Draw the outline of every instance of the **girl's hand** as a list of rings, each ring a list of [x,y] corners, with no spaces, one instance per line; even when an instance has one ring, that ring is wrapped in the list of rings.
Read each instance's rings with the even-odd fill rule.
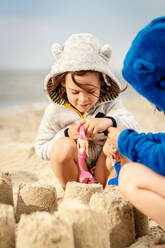
[[[79,134],[78,129],[76,124],[72,124],[72,126],[71,124],[68,130],[68,134],[71,139],[76,140],[79,138]]]
[[[82,125],[83,125],[85,130],[86,136],[89,138],[94,138],[94,136],[95,136],[97,132],[101,132],[106,130],[107,129],[111,126],[113,125],[112,120],[107,118],[87,118],[85,119],[80,121],[78,125],[78,130],[81,124]]]
[[[118,144],[118,138],[121,132],[125,129],[127,128],[125,127],[121,127],[117,128],[112,127],[108,128],[108,138],[110,142],[111,143],[116,147],[118,146],[117,142]]]

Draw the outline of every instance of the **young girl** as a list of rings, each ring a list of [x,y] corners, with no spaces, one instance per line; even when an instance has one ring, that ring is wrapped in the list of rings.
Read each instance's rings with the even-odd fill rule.
[[[58,44],[54,44],[52,48],[53,54],[56,58],[56,62],[53,66],[51,71],[47,76],[45,80],[45,88],[52,103],[48,106],[42,119],[35,145],[36,151],[43,159],[50,159],[54,172],[60,183],[64,189],[68,181],[79,181],[80,171],[78,164],[77,140],[79,137],[79,129],[80,125],[84,125],[86,135],[88,139],[88,153],[84,165],[84,169],[91,171],[95,165],[95,179],[105,186],[111,170],[111,166],[110,159],[106,157],[102,151],[103,146],[106,140],[106,134],[108,127],[124,126],[138,130],[137,123],[132,115],[123,107],[119,97],[120,89],[119,85],[110,69],[109,60],[111,56],[111,50],[109,45],[104,45],[102,48],[100,44],[91,34],[73,34],[65,43],[63,47]]]
[[[119,178],[119,186],[124,195],[141,211],[159,223],[165,226],[165,133],[138,133],[131,129],[121,128],[115,128],[109,127],[109,142],[113,143],[114,146],[118,147],[119,151],[122,155],[127,156],[132,162],[125,165],[121,170]],[[165,111],[165,31],[165,17],[161,17],[154,20],[138,33],[129,50],[125,59],[123,70],[123,75],[128,82],[142,95],[154,104],[160,110]]]

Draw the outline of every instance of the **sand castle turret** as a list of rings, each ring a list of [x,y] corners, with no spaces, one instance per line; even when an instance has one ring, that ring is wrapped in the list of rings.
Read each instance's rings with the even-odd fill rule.
[[[50,213],[46,212],[36,212],[29,215],[22,215],[20,221],[18,225],[17,238],[16,242],[17,248],[74,248],[74,243],[72,225],[57,215],[51,215]]]
[[[29,214],[36,211],[47,211],[51,213],[52,213],[57,210],[57,196],[55,187],[52,186],[36,185],[21,184],[19,187],[16,209],[16,221],[18,222],[20,218],[21,214]]]
[[[66,201],[62,202],[59,207],[59,214],[65,219],[69,221],[69,223],[72,223],[75,243],[75,247],[82,248],[88,247],[89,248],[108,248],[110,247],[109,236],[109,222],[107,213],[103,210],[100,211],[92,210],[88,205],[82,204],[82,202],[76,199],[68,201]]]
[[[138,238],[148,234],[149,230],[148,219],[149,218],[137,209],[134,206],[133,208],[134,214],[135,226],[136,238]]]
[[[87,184],[75,182],[68,182],[66,186],[66,188],[64,196],[64,200],[71,200],[75,198],[80,200],[82,203],[87,204],[88,204],[92,195],[93,194],[97,192],[103,192],[103,186],[100,184]]]
[[[5,204],[0,204],[0,248],[15,248],[15,227],[14,214],[14,210],[12,206]]]
[[[135,227],[133,209],[132,205],[121,196],[118,190],[114,189],[112,191],[101,193],[95,193],[91,198],[90,203],[90,207],[93,209],[102,209],[106,210],[110,224],[109,229],[110,227],[110,247],[113,248],[121,248],[126,247],[132,244],[135,240]]]
[[[10,173],[6,172],[7,173],[0,173],[0,203],[8,204],[13,205],[13,195],[12,182]]]

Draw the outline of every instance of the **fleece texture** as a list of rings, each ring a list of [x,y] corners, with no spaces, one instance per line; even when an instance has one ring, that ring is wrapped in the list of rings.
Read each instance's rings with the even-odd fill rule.
[[[57,43],[53,44],[52,49],[53,56],[55,57],[55,62],[52,66],[50,73],[46,77],[44,83],[44,88],[48,94],[48,97],[54,102],[58,104],[65,104],[66,102],[63,96],[61,86],[60,84],[57,85],[52,82],[52,77],[59,75],[66,72],[89,71],[87,70],[96,71],[102,73],[104,80],[105,85],[101,86],[103,91],[106,93],[100,95],[99,102],[103,102],[115,99],[119,95],[120,89],[120,85],[117,79],[113,73],[111,69],[110,63],[110,59],[112,55],[112,51],[110,45],[106,44],[102,46],[99,42],[92,34],[88,33],[81,33],[79,34],[72,34],[66,41],[63,46]],[[108,80],[107,75],[109,78]]]
[[[132,114],[128,112],[128,111],[122,104],[119,97],[111,102],[103,103],[93,107],[90,111],[86,113],[82,116],[79,112],[68,104],[66,105],[61,105],[53,103],[50,103],[46,109],[39,128],[38,133],[35,144],[35,148],[38,155],[43,159],[50,159],[52,147],[56,140],[62,137],[65,137],[65,130],[72,124],[76,124],[80,119],[87,118],[94,118],[98,116],[98,115],[102,115],[112,117],[115,119],[117,126],[125,126],[129,128],[132,128],[138,131],[139,129],[138,125],[135,119]],[[89,158],[93,161],[97,159],[93,157],[93,154],[98,154],[101,150],[105,142],[107,137],[102,133],[98,133],[93,140],[90,140],[89,145]],[[89,164],[92,161],[88,161]]]
[[[45,90],[49,80],[51,76],[65,72],[71,72],[85,70],[92,70],[104,73],[117,82],[117,80],[111,70],[110,64],[110,60],[112,53],[111,48],[109,44],[102,45],[95,38],[92,34],[88,33],[81,33],[79,34],[72,34],[66,41],[63,46],[57,43],[52,45],[52,52],[56,60],[56,61],[52,66],[50,73],[46,76],[45,81]]]
[[[122,71],[124,77],[137,91],[151,102],[156,105],[157,108],[165,112],[165,16],[155,19],[140,31],[135,38],[125,58],[124,65]],[[139,162],[147,166],[156,172],[160,174],[165,176],[165,133],[152,134],[152,133],[147,134],[143,133],[139,134],[133,130],[128,129],[121,132],[119,136],[118,143],[119,152],[135,162]]]

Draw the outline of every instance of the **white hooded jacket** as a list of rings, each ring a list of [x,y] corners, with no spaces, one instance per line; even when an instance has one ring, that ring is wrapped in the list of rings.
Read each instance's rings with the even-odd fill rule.
[[[78,122],[83,117],[76,110],[69,106],[69,104],[64,105],[60,105],[55,103],[50,103],[46,109],[40,125],[37,138],[36,137],[35,147],[37,154],[43,159],[50,159],[52,146],[58,138],[65,136],[64,132],[66,128],[67,128],[72,124]],[[135,119],[131,113],[129,113],[127,109],[123,106],[119,97],[111,102],[102,103],[97,106],[93,107],[84,117],[85,118],[89,117],[94,118],[98,113],[102,113],[106,116],[113,117],[116,121],[118,127],[123,126],[134,129],[137,131],[139,130],[138,125]],[[103,146],[107,137],[102,133],[98,133],[95,137],[93,141],[96,145],[100,145]]]
[[[138,126],[132,114],[128,112],[126,108],[122,104],[119,97],[120,87],[111,69],[109,61],[111,57],[112,52],[109,44],[102,45],[90,34],[73,34],[68,39],[63,46],[59,44],[54,44],[52,47],[52,51],[57,61],[53,65],[50,72],[46,77],[44,83],[44,87],[47,92],[49,97],[52,101],[45,111],[38,133],[35,144],[35,148],[38,155],[43,159],[50,159],[52,146],[58,138],[65,136],[64,132],[70,125],[79,121],[80,119],[89,117],[94,118],[101,114],[101,116],[108,116],[114,119],[118,127],[123,126],[137,130],[138,130]],[[52,77],[69,71],[70,72],[80,71],[82,70],[89,71],[87,70],[96,71],[102,73],[104,80],[103,90],[99,97],[98,102],[90,111],[82,116],[79,112],[68,104],[66,99],[63,98],[61,91],[60,84],[57,85],[53,83]],[[106,139],[105,133],[98,133],[93,140],[93,144],[101,149]]]

